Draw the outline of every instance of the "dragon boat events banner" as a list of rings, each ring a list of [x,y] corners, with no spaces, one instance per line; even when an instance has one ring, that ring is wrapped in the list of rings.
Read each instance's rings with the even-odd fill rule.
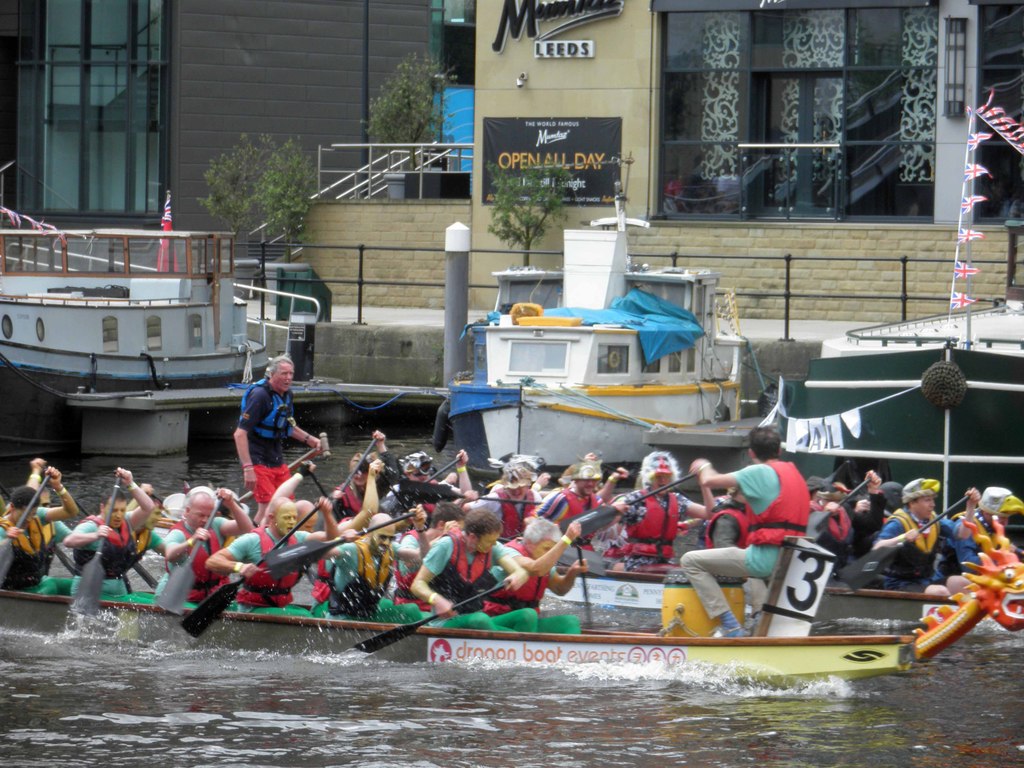
[[[614,185],[619,176],[619,163],[621,156],[622,118],[561,118],[485,118],[483,126],[484,139],[483,150],[484,157],[482,201],[485,205],[493,202],[492,166],[516,170],[541,165],[560,165],[568,169],[573,177],[565,189],[564,203],[571,206],[602,206],[614,204]]]

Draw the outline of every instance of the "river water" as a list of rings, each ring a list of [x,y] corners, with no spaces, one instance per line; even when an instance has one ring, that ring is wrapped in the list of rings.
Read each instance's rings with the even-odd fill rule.
[[[712,668],[627,665],[527,668],[491,663],[447,664],[396,664],[348,654],[298,656],[136,643],[69,630],[56,636],[5,630],[0,619],[0,764],[7,766],[346,766],[421,768],[457,766],[579,767],[630,766],[976,766],[988,768],[1024,764],[1024,636],[986,627],[931,661],[899,675],[854,682],[832,681],[770,686]],[[238,485],[241,477],[230,444],[193,447],[190,458],[54,458],[67,484],[90,512],[110,488],[112,468],[123,463],[163,494],[181,491],[181,482]],[[0,461],[0,479],[9,487],[24,481],[25,462]],[[326,484],[340,482],[346,462],[336,457],[318,470]],[[347,456],[366,445],[358,445],[334,446],[335,457]],[[398,451],[419,449],[424,441],[393,442]],[[596,620],[614,622],[618,613],[596,609]]]

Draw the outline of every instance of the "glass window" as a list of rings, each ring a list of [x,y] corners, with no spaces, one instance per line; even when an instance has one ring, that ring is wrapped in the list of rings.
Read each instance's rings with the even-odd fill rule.
[[[226,237],[219,240],[220,246],[220,263],[219,268],[221,274],[230,274],[233,270],[233,260],[232,245],[233,241],[230,238]]]
[[[510,347],[509,373],[562,374],[566,371],[566,363],[568,355],[568,342],[524,341],[512,341]]]
[[[130,261],[132,274],[185,273],[187,265],[185,249],[186,245],[184,239],[164,238],[133,238],[129,240]]]
[[[678,69],[735,69],[747,66],[747,15],[737,12],[718,13],[682,13],[668,14],[666,26],[666,68],[671,70]]]
[[[211,271],[211,267],[208,263],[207,248],[207,240],[196,238],[191,240],[192,268],[193,274],[205,274]]]
[[[794,11],[769,11],[753,13],[753,47],[752,56],[753,66],[757,68],[791,69],[806,68],[831,68],[844,66],[845,16],[843,10],[798,10]]]
[[[848,147],[849,196],[848,206],[850,215],[876,216],[885,211],[890,215],[910,217],[929,216],[933,213],[934,195],[934,144],[877,144]]]
[[[162,349],[162,329],[161,318],[157,316],[148,316],[146,320],[147,351],[156,351]]]
[[[629,370],[629,346],[620,344],[599,344],[598,351],[597,374],[627,374]]]
[[[102,331],[103,353],[114,353],[118,352],[118,325],[117,318],[113,316],[107,316],[102,319]]]
[[[902,61],[901,10],[895,9],[873,8],[869,10],[855,10],[851,12],[849,39],[849,60],[851,66],[898,66]]]
[[[157,213],[160,203],[161,175],[165,172],[160,148],[166,121],[167,61],[160,58],[162,52],[164,0],[50,0],[23,4],[21,13],[23,38],[18,66],[18,125],[19,207],[52,211],[120,213]]]
[[[667,373],[677,373],[681,372],[681,366],[682,352],[676,352],[666,356],[667,364]]]
[[[4,242],[5,263],[4,272],[47,272],[62,271],[63,267],[60,239],[54,238],[37,238],[5,237]]]
[[[124,273],[124,248],[123,241],[115,239],[97,238],[81,240],[72,237],[68,244],[68,270],[76,272],[101,272]]]
[[[202,319],[201,315],[197,313],[189,314],[189,347],[195,349],[202,348],[203,344],[202,325]]]

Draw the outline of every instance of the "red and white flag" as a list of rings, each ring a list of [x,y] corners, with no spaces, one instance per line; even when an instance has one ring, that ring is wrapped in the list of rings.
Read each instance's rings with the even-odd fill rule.
[[[161,240],[157,260],[157,272],[178,272],[179,268],[177,254],[175,249],[173,256],[173,269],[172,271],[171,254],[172,246],[169,240],[165,238]],[[164,231],[173,231],[173,223],[171,205],[171,193],[168,189],[161,219],[161,229]]]
[[[962,244],[971,241],[984,239],[985,235],[979,231],[967,228],[960,228],[958,231],[958,238],[957,242]]]
[[[976,299],[968,296],[964,293],[954,292],[951,295],[950,305],[952,309],[962,309],[976,302]]]
[[[965,279],[968,277],[979,273],[980,269],[959,260],[955,260],[954,273],[955,279]]]

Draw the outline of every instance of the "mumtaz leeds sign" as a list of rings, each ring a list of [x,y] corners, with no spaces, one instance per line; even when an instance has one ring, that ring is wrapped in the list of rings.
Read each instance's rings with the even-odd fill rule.
[[[524,33],[534,42],[536,56],[558,55],[547,52],[546,41],[574,28],[597,21],[622,15],[625,0],[550,0],[546,2],[539,0],[504,0],[496,36],[491,48],[498,53],[502,52],[509,36],[519,40]],[[578,44],[591,41],[570,41]],[[592,42],[589,49],[592,56]]]

